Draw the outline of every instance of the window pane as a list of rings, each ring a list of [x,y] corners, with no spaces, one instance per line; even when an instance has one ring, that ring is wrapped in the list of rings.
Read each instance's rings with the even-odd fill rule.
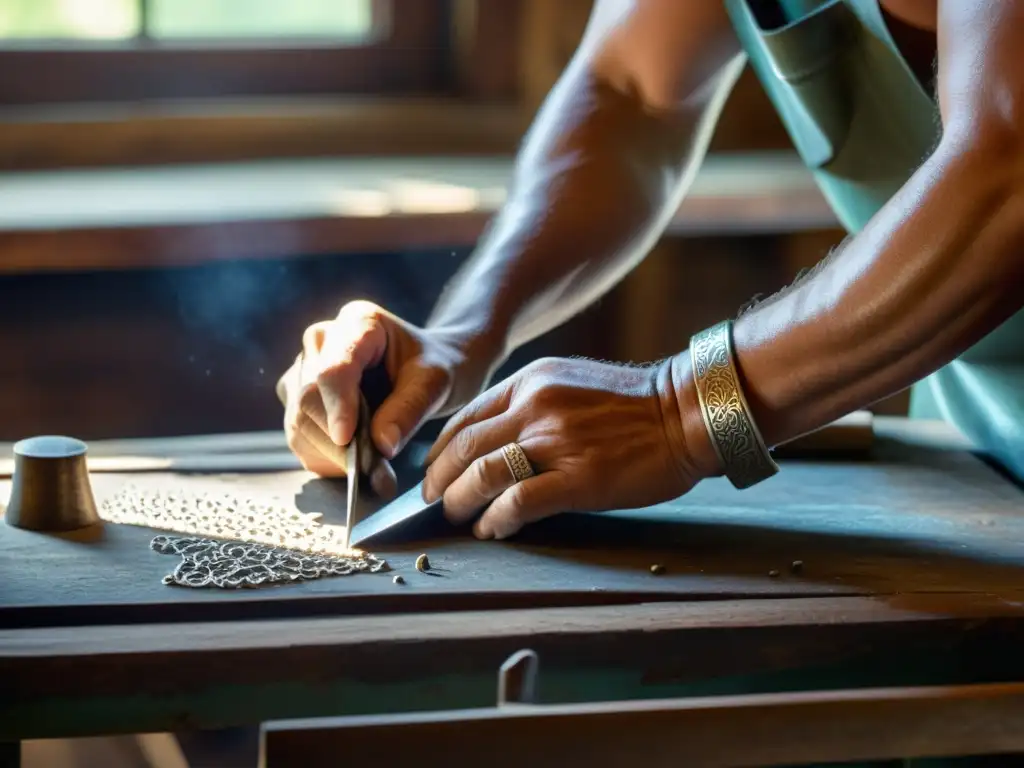
[[[133,37],[138,34],[140,22],[138,0],[0,0],[0,39],[84,39],[113,40]]]
[[[365,41],[373,33],[372,0],[149,0],[149,33],[154,38],[264,38],[327,37],[356,42]]]

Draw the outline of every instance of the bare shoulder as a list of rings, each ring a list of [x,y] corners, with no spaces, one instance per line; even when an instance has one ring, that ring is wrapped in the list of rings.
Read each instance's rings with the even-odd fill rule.
[[[610,80],[628,80],[652,106],[669,108],[699,91],[742,51],[722,0],[700,0],[696,2],[675,0],[596,0],[584,44],[590,47],[592,65]]]

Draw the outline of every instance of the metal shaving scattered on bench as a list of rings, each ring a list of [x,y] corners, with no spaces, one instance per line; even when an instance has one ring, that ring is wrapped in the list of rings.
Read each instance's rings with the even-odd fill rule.
[[[376,572],[386,567],[386,561],[357,549],[345,549],[342,527],[321,524],[319,513],[304,513],[279,504],[242,498],[228,493],[165,492],[127,486],[119,494],[100,502],[100,517],[110,523],[142,526],[173,533],[180,536],[157,536],[150,545],[156,552],[181,555],[182,561],[163,582],[182,586],[236,588],[282,583],[362,572]]]
[[[179,537],[160,535],[151,540],[151,548],[161,554],[179,555],[181,560],[172,573],[163,578],[164,584],[198,588],[215,587],[227,589],[247,588],[317,579],[328,576],[343,576],[359,571],[378,572],[386,565],[385,561],[370,555],[357,558],[305,553],[258,544],[190,537]]]

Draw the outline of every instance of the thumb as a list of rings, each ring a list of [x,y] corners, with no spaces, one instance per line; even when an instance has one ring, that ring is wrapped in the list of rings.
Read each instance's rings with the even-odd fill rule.
[[[374,439],[383,454],[388,458],[393,458],[415,434],[427,419],[431,417],[447,396],[450,383],[449,375],[443,368],[425,367],[412,363],[406,365],[400,370],[392,393],[381,405],[373,417],[371,428]]]

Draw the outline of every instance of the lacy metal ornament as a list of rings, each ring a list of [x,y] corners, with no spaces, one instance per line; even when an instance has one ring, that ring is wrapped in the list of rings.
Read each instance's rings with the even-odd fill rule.
[[[320,513],[303,513],[280,504],[252,499],[242,499],[230,493],[199,493],[187,491],[159,491],[130,485],[100,503],[99,517],[108,522],[146,527],[178,534],[158,536],[151,541],[151,548],[162,554],[178,554],[182,559],[173,572],[164,578],[164,583],[192,587],[242,588],[294,582],[330,576],[348,575],[360,572],[377,572],[387,567],[387,562],[356,548],[344,548],[344,527],[322,524]]]
[[[181,560],[172,573],[163,578],[164,584],[198,588],[215,587],[229,589],[247,588],[317,579],[322,577],[348,575],[359,571],[378,572],[386,566],[385,561],[372,555],[357,557],[343,557],[299,552],[252,543],[222,541],[193,537],[179,537],[160,535],[151,540],[151,548],[160,554],[179,555]]]

